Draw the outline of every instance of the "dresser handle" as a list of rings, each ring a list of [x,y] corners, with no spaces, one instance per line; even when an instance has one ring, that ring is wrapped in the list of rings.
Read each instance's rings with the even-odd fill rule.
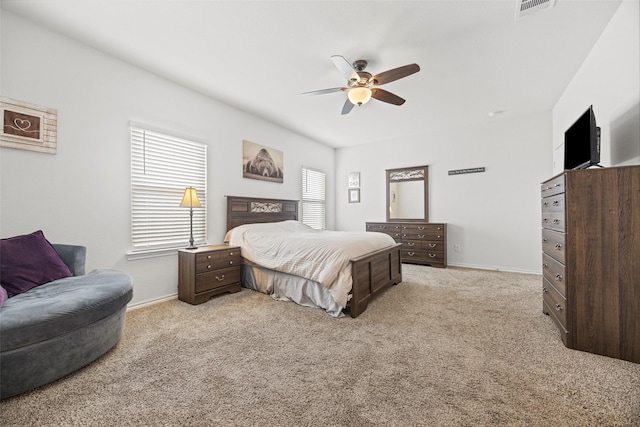
[[[434,248],[438,245],[436,244],[431,244],[431,243],[427,245],[431,248]]]
[[[554,200],[553,202],[553,206],[557,206],[559,205],[559,201],[558,200]]]
[[[542,243],[546,243],[548,240],[545,238],[543,238],[542,241]]]
[[[423,235],[418,234],[418,238],[422,239],[426,237],[427,236],[423,234]]]
[[[233,256],[235,254],[233,252],[229,252],[229,256]]]
[[[431,254],[430,252],[429,257],[434,258],[438,255],[436,254]]]
[[[213,256],[209,255],[208,254],[207,259],[211,259],[212,257]]]
[[[219,277],[220,276],[216,276],[216,280],[219,281],[223,281],[225,278],[224,274],[222,275]]]
[[[545,263],[542,264],[543,269],[548,267],[549,266]]]
[[[380,230],[381,229],[385,229],[387,227],[384,225],[379,225]]]
[[[409,242],[406,244],[410,247],[412,247],[416,244],[413,242]]]
[[[543,204],[543,207],[547,207],[548,205],[547,201],[546,203],[545,201]]]
[[[417,226],[418,230],[422,231],[423,229],[424,231],[425,227],[422,227],[418,226],[418,228]]]
[[[407,254],[410,256],[414,256],[415,254],[415,252],[408,252]]]
[[[437,237],[439,239],[443,237],[439,235],[435,237]]]
[[[561,281],[562,279],[562,275],[558,274],[557,273],[555,277],[556,281]]]
[[[560,222],[560,220],[556,218],[556,219],[553,220],[553,224],[556,225],[558,225]]]
[[[211,265],[207,265],[207,269],[211,269],[213,267]]]
[[[546,224],[547,222],[548,224],[548,218],[544,218],[543,217],[542,222]]]
[[[229,263],[229,265],[233,265],[233,260],[230,260]]]
[[[545,287],[543,287],[543,293],[546,293],[544,294],[548,293],[548,289]]]
[[[563,307],[559,304],[556,304],[555,308],[557,312],[558,311],[562,311]]]
[[[553,187],[558,187],[562,185],[558,183],[557,183],[553,185],[555,186]]]
[[[555,245],[555,249],[557,250],[561,250],[562,246],[560,243],[556,243]]]

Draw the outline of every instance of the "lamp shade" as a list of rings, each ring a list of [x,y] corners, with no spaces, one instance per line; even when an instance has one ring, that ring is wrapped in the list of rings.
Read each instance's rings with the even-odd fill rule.
[[[192,187],[187,187],[185,191],[183,198],[180,204],[180,207],[194,208],[198,208],[202,207],[199,201],[197,194],[196,189]]]
[[[350,89],[348,93],[348,97],[351,102],[355,105],[362,105],[368,102],[371,98],[372,93],[370,89],[366,87],[355,87]]]

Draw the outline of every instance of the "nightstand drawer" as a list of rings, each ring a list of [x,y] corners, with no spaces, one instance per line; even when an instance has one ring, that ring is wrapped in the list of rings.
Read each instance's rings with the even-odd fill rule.
[[[195,281],[195,292],[197,293],[202,292],[232,284],[240,281],[240,266],[222,269],[221,269],[205,273],[197,274]]]
[[[240,264],[240,251],[237,249],[230,249],[228,250],[224,250],[208,252],[196,254],[196,273],[202,273],[213,270],[233,266]]]

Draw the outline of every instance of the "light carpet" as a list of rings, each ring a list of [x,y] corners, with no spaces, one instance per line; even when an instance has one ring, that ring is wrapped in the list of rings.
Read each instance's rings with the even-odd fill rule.
[[[220,296],[196,307],[174,300],[128,312],[123,339],[113,350],[83,369],[63,379],[0,403],[0,426],[320,426],[640,426],[640,365],[565,348],[551,319],[541,312],[541,276],[456,268],[440,269],[404,264],[404,282],[387,290],[372,302],[360,317],[334,319],[321,310],[278,301],[250,290]]]

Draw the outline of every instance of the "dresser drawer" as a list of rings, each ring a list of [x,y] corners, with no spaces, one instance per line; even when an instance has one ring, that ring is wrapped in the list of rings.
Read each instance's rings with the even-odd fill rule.
[[[544,214],[562,213],[564,216],[565,208],[565,194],[561,193],[553,196],[543,198],[541,201],[541,210],[544,217]]]
[[[236,249],[230,249],[226,250],[221,250],[196,254],[196,274],[231,266],[240,265],[240,251]]]
[[[406,238],[414,238],[411,236],[426,236],[435,239],[440,239],[444,238],[444,234],[445,230],[444,224],[403,224],[402,229],[403,237],[410,236]],[[425,237],[423,237],[417,237],[421,239]]]
[[[402,258],[403,262],[411,262],[432,263],[443,264],[445,258],[443,252],[433,252],[422,250],[402,250]]]
[[[566,231],[565,213],[548,213],[542,212],[542,219],[541,224],[543,228],[545,228],[563,232]]]
[[[389,233],[395,231],[399,232],[401,230],[401,226],[396,224],[386,223],[378,223],[366,222],[366,231],[373,231]]]
[[[542,275],[553,285],[564,298],[567,294],[565,283],[567,277],[564,264],[560,263],[543,252],[542,257]]]
[[[549,308],[550,312],[549,314],[556,318],[565,331],[567,330],[566,319],[566,306],[567,308],[566,299],[545,279],[543,279],[543,301]]]
[[[197,274],[195,280],[195,292],[198,293],[240,282],[240,267],[238,263],[238,266],[216,270],[209,272]]]
[[[541,185],[541,196],[546,197],[565,192],[565,175],[563,174],[546,182]]]
[[[543,252],[561,263],[565,265],[565,244],[566,234],[555,231],[544,229],[542,231],[542,248]]]
[[[423,241],[407,240],[403,240],[403,250],[412,251],[422,250],[430,252],[444,252],[444,241]]]

